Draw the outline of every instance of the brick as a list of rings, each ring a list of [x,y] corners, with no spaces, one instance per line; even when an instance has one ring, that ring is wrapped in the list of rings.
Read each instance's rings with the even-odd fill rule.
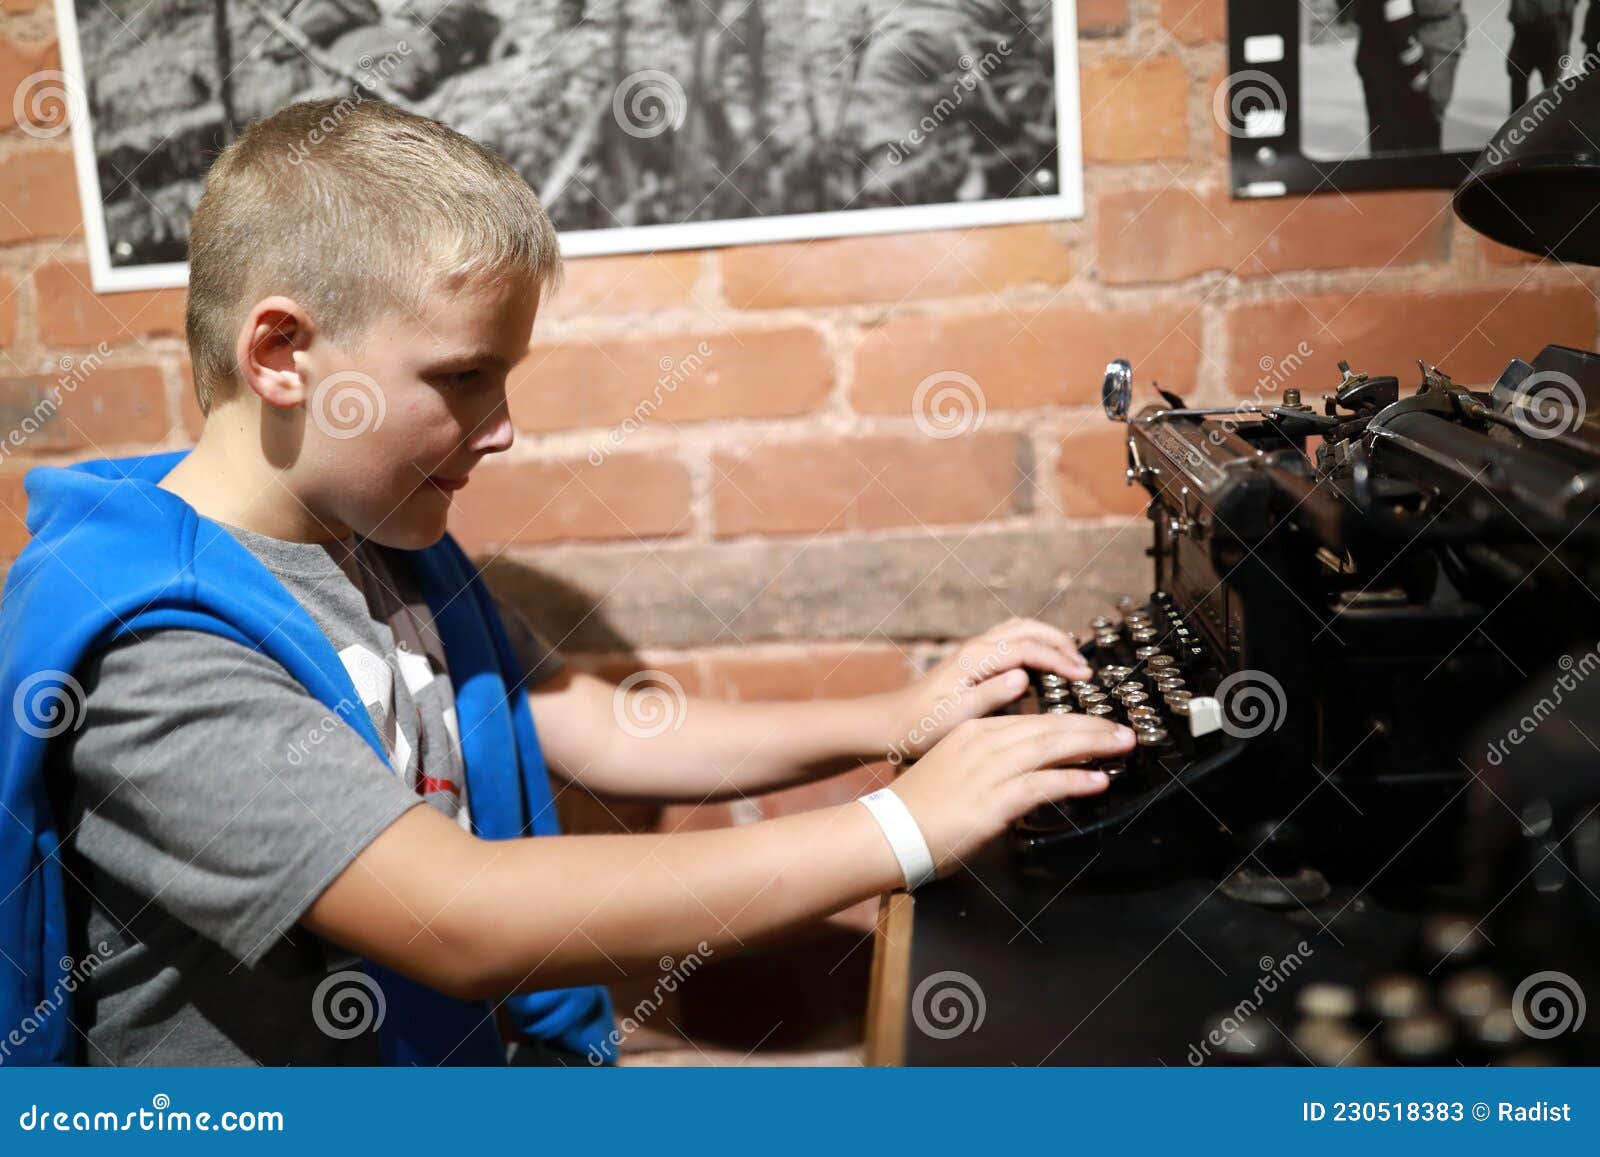
[[[1088,38],[1098,38],[1118,35],[1125,31],[1129,22],[1129,0],[1079,0],[1077,7],[1078,29],[1081,36]]]
[[[700,694],[702,684],[698,661],[691,658],[673,659],[654,659],[631,653],[602,653],[563,654],[572,667],[614,683],[619,683],[631,675],[647,670],[660,672],[675,679],[686,695]],[[564,643],[560,636],[548,640],[556,649],[563,649]]]
[[[0,245],[39,239],[68,237],[82,232],[82,217],[71,153],[65,147],[28,147],[11,151],[0,165]]]
[[[30,12],[50,6],[52,0],[6,0],[7,14],[14,15]]]
[[[711,496],[715,533],[724,537],[745,534],[798,534],[924,524],[960,524],[1004,517],[1026,510],[1032,491],[1020,468],[1021,443],[1012,436],[978,433],[953,440],[923,436],[836,438],[761,444],[748,452],[715,454]]]
[[[670,430],[672,424],[719,418],[790,416],[814,411],[824,402],[833,386],[834,366],[819,333],[807,327],[766,330],[679,333],[638,337],[578,338],[535,345],[508,382],[512,419],[519,429],[537,431],[579,427],[615,426],[627,419],[644,424],[655,422]]]
[[[683,310],[695,305],[694,292],[699,276],[701,256],[697,251],[574,258],[565,263],[564,282],[558,293],[541,305],[540,318],[571,319],[595,316]]]
[[[1185,157],[1188,149],[1187,106],[1189,83],[1182,61],[1173,55],[1135,59],[1117,58],[1086,64],[1082,71],[1083,153],[1086,161],[1124,162]]]
[[[15,342],[17,330],[17,284],[15,279],[0,273],[0,349],[8,348]]]
[[[584,459],[484,464],[474,472],[471,483],[455,496],[450,527],[467,549],[492,548],[512,544],[555,541],[670,536],[684,533],[689,528],[689,477],[681,464],[664,455],[635,453],[615,456],[596,468]]]
[[[49,346],[91,346],[103,342],[113,344],[133,338],[184,334],[185,291],[178,289],[97,294],[92,291],[89,269],[85,264],[52,262],[35,271],[40,339]]]
[[[1161,0],[1160,18],[1162,26],[1178,40],[1186,44],[1194,44],[1226,40],[1227,0]]]
[[[1474,233],[1462,225],[1461,230],[1475,241],[1489,264],[1503,266],[1528,265],[1543,261],[1542,256],[1501,244],[1479,234]]]
[[[206,419],[200,410],[195,391],[191,364],[186,359],[180,366],[180,385],[179,416],[183,432],[190,440],[199,440]]]
[[[0,472],[0,557],[14,559],[26,545],[30,537],[26,524],[28,502],[24,484],[25,469],[7,469]]]
[[[919,386],[931,377],[957,372],[974,379],[987,410],[1097,404],[1105,365],[1115,357],[1129,357],[1143,381],[1150,378],[1186,389],[1198,373],[1202,322],[1197,308],[1183,305],[1106,309],[1075,304],[1060,304],[1040,308],[946,316],[901,316],[867,332],[856,352],[850,401],[856,410],[867,413],[900,413],[911,417]],[[936,401],[942,387],[934,383],[923,396],[923,410]]]
[[[718,649],[704,654],[706,695],[736,702],[848,698],[896,689],[907,684],[916,673],[903,650],[884,643],[862,643],[853,645],[835,644],[816,646]]]
[[[90,368],[80,377],[68,368],[54,374],[0,379],[0,434],[8,453],[37,454],[156,442],[165,437],[167,427],[164,391],[159,370],[150,366],[119,368],[101,365]]]
[[[1058,227],[1046,224],[1018,224],[998,227],[785,243],[727,249],[719,254],[728,304],[740,309],[810,307],[986,295],[1025,284],[1065,284],[1076,272],[1072,250]]]
[[[1096,242],[1101,280],[1109,285],[1178,281],[1210,270],[1248,277],[1283,271],[1407,265],[1444,258],[1452,221],[1447,194],[1431,192],[1391,192],[1322,197],[1236,200],[1221,186],[1197,190],[1171,185],[1159,190],[1114,190],[1101,195],[1095,204]]]
[[[43,78],[30,82],[35,73],[60,70],[59,52],[55,42],[32,43],[0,36],[0,92],[6,95],[0,102],[0,133],[18,127],[17,111],[19,104],[33,131],[65,134],[60,119],[64,114],[64,101],[50,98],[50,93],[62,91],[59,81]],[[6,11],[14,11],[16,0],[8,0]]]
[[[1060,511],[1068,517],[1095,517],[1139,514],[1146,508],[1150,496],[1142,486],[1128,484],[1125,477],[1127,462],[1127,435],[1125,427],[1101,421],[1087,421],[1066,437],[1061,444],[1056,476]]]
[[[535,628],[572,651],[613,651],[775,641],[952,639],[974,635],[1013,615],[1036,616],[1080,630],[1091,616],[1107,612],[1118,593],[1149,591],[1148,528],[1132,522],[1128,526],[1064,525],[1023,529],[966,528],[936,535],[917,530],[869,537],[595,545],[571,544],[507,552],[482,562],[490,585],[524,609]]]
[[[1358,371],[1399,376],[1404,390],[1411,393],[1418,379],[1417,357],[1438,365],[1458,381],[1472,386],[1492,382],[1512,358],[1532,359],[1545,344],[1556,343],[1593,349],[1596,336],[1593,299],[1586,287],[1566,286],[1460,292],[1369,292],[1352,295],[1304,295],[1298,300],[1234,304],[1226,314],[1232,379],[1239,393],[1248,393],[1260,382],[1272,390],[1295,386],[1314,402],[1337,382],[1336,362],[1344,358]],[[1307,357],[1290,355],[1302,341],[1311,352]]]

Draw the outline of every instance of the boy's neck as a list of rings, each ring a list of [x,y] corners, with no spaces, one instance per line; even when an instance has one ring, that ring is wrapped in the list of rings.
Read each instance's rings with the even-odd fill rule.
[[[162,480],[159,486],[183,499],[200,514],[212,520],[278,539],[295,542],[332,544],[350,539],[350,528],[323,522],[293,494],[280,469],[264,459],[257,434],[241,406],[224,406],[210,413],[196,446]]]

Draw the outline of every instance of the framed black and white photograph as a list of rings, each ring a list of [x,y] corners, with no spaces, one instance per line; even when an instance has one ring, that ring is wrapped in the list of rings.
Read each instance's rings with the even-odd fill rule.
[[[57,7],[63,66],[59,91],[28,94],[69,107],[95,289],[101,291],[183,285],[188,224],[211,159],[249,123],[293,101],[312,98],[381,99],[445,122],[504,155],[541,195],[571,256],[1066,218],[1082,215],[1075,5],[1069,0],[378,0],[64,0]]]
[[[1214,112],[1229,135],[1233,191],[1240,196],[1277,196],[1285,193],[1415,187],[1455,188],[1510,113],[1562,80],[1600,62],[1600,0],[1229,0],[1229,76],[1216,95]]]

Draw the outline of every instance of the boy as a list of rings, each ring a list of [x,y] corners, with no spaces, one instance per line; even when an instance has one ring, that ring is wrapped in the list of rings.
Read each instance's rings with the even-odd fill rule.
[[[511,613],[502,617],[445,528],[452,497],[483,458],[511,446],[506,370],[525,355],[539,302],[560,271],[554,232],[532,192],[504,161],[443,126],[371,101],[293,105],[246,131],[214,164],[191,226],[188,338],[205,428],[192,452],[29,472],[31,543],[8,577],[0,628],[0,686],[24,724],[0,748],[0,801],[34,838],[0,844],[0,945],[23,962],[0,980],[0,1012],[40,1011],[9,1059],[103,1063],[504,1063],[495,1016],[528,1047],[611,1058],[611,1010],[597,982],[701,945],[719,952],[945,870],[1038,802],[1104,789],[1105,775],[1068,766],[1130,749],[1133,736],[1092,717],[979,720],[1022,692],[1026,665],[1077,679],[1088,671],[1067,635],[1035,621],[1005,623],[904,691],[842,703],[731,705],[692,701],[675,729],[628,728],[620,689],[569,669]],[[555,834],[547,772],[601,794],[690,802],[756,793],[840,771],[892,751],[917,760],[891,794],[728,830],[661,835],[541,837]]]

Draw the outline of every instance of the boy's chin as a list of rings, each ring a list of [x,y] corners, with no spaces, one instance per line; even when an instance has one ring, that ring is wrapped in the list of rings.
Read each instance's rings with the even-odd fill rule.
[[[394,549],[405,550],[420,550],[432,546],[442,539],[447,529],[447,510],[434,515],[412,512],[405,519],[398,515],[386,521],[364,537],[369,541]]]

